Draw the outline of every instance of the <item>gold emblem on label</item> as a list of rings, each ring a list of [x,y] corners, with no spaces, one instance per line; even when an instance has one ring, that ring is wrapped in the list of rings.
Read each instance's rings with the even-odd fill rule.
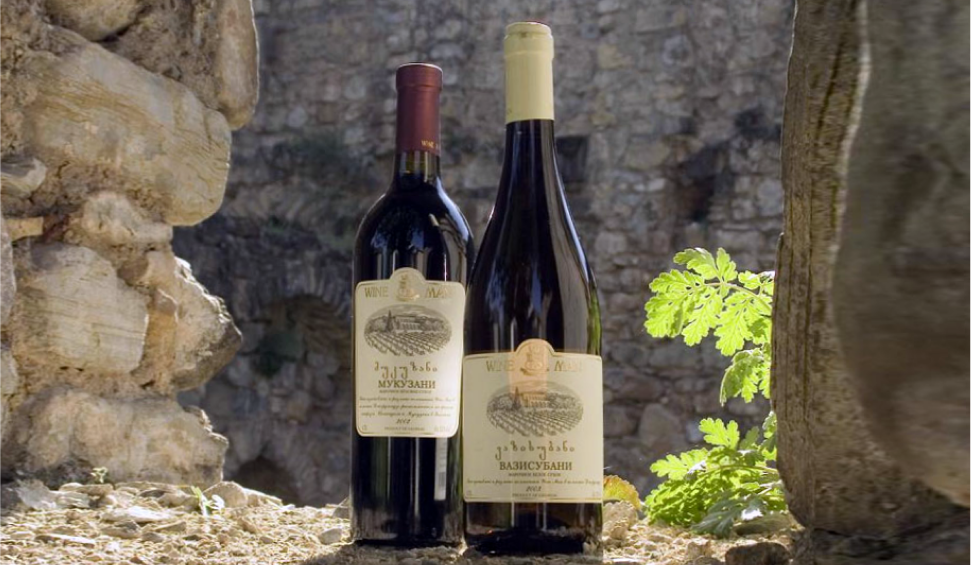
[[[520,370],[523,374],[533,377],[548,373],[550,352],[545,342],[531,341],[526,341],[516,353],[520,363]],[[525,356],[525,361],[521,360]]]
[[[395,296],[400,301],[413,301],[421,297],[420,293],[411,285],[411,276],[406,273],[400,276],[398,283],[398,288]]]

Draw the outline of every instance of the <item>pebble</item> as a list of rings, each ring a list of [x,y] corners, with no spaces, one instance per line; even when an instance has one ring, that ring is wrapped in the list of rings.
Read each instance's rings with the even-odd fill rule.
[[[343,529],[339,527],[333,527],[322,532],[317,536],[320,542],[325,545],[334,544],[340,542],[343,537]]]
[[[13,531],[15,532],[5,533],[6,537],[15,540],[28,540],[34,538],[34,534],[28,531]]]
[[[147,542],[158,543],[165,542],[167,537],[157,532],[153,531],[148,531],[141,534],[141,539]]]
[[[152,510],[141,506],[132,506],[132,507],[121,509],[107,513],[103,518],[107,522],[120,522],[131,521],[139,524],[166,521],[173,518],[170,513]]]
[[[90,538],[77,536],[64,535],[52,533],[38,534],[36,539],[43,542],[53,542],[60,541],[88,546],[92,546],[96,544],[95,540]]]
[[[695,561],[699,558],[709,556],[711,552],[711,545],[709,541],[702,539],[697,539],[689,542],[686,547],[686,553],[689,560]]]

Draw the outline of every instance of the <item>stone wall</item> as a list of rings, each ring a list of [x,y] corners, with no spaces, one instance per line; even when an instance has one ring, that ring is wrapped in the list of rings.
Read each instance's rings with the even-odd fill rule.
[[[2,408],[2,457],[4,478],[33,474],[54,481],[83,477],[95,467],[104,467],[112,480],[151,480],[208,485],[220,480],[227,440],[213,431],[206,415],[197,408],[184,408],[175,401],[176,392],[201,386],[233,357],[242,339],[223,303],[196,281],[187,263],[172,254],[173,225],[190,226],[212,215],[221,206],[228,173],[232,129],[242,126],[252,114],[258,90],[256,37],[250,0],[171,2],[159,0],[99,0],[90,2],[11,0],[2,5]]]
[[[557,40],[556,78],[558,142],[569,201],[601,288],[604,319],[606,463],[644,489],[654,481],[647,467],[656,458],[700,439],[694,427],[700,416],[764,414],[765,408],[731,403],[726,412],[717,405],[717,382],[726,363],[709,345],[701,355],[678,342],[649,339],[642,328],[648,281],[670,265],[672,254],[687,246],[725,247],[745,269],[772,269],[781,220],[779,141],[792,8],[791,0],[616,0],[551,2],[382,0],[375,2],[307,0],[255,3],[260,38],[263,91],[252,123],[237,133],[225,207],[197,228],[176,231],[175,246],[205,284],[225,298],[245,337],[240,355],[210,383],[182,398],[202,405],[231,442],[225,471],[246,484],[307,503],[338,501],[346,495],[351,401],[348,351],[351,247],[358,221],[388,183],[393,149],[395,66],[412,60],[430,60],[444,67],[446,84],[442,99],[444,175],[447,187],[480,238],[494,199],[503,142],[502,37],[505,24],[522,18],[550,22]]]

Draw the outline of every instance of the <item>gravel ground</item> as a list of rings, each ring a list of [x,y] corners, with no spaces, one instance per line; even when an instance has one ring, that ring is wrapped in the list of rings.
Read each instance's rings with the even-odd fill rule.
[[[321,509],[283,505],[275,498],[226,482],[208,490],[205,501],[183,487],[145,482],[89,485],[68,484],[53,492],[36,482],[3,487],[3,515],[0,521],[0,563],[12,564],[368,564],[723,564],[729,549],[756,544],[786,554],[790,542],[788,530],[718,541],[678,529],[648,525],[645,521],[626,522],[625,516],[637,521],[631,509],[610,512],[603,559],[571,555],[491,557],[467,549],[442,547],[415,549],[365,547],[347,543],[346,508],[331,505]],[[202,513],[199,502],[219,500],[225,507]],[[750,552],[742,556],[750,564],[754,555]],[[766,545],[770,540],[783,546]]]

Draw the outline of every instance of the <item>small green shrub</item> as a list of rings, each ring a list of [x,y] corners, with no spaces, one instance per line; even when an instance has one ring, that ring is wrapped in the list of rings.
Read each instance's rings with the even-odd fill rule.
[[[654,337],[682,337],[688,346],[697,345],[710,334],[717,338],[716,348],[731,361],[722,380],[719,397],[722,404],[737,396],[750,403],[758,395],[769,398],[771,355],[771,307],[775,273],[738,272],[728,253],[719,248],[714,256],[705,249],[695,248],[682,251],[675,256],[674,262],[685,267],[660,274],[650,285],[653,295],[645,305],[647,332]],[[707,446],[663,458],[652,464],[651,470],[665,480],[644,500],[648,519],[720,536],[728,535],[735,524],[786,510],[781,481],[774,465],[776,457],[774,413],[770,412],[760,427],[753,427],[742,436],[736,421],[706,418],[698,424]]]

